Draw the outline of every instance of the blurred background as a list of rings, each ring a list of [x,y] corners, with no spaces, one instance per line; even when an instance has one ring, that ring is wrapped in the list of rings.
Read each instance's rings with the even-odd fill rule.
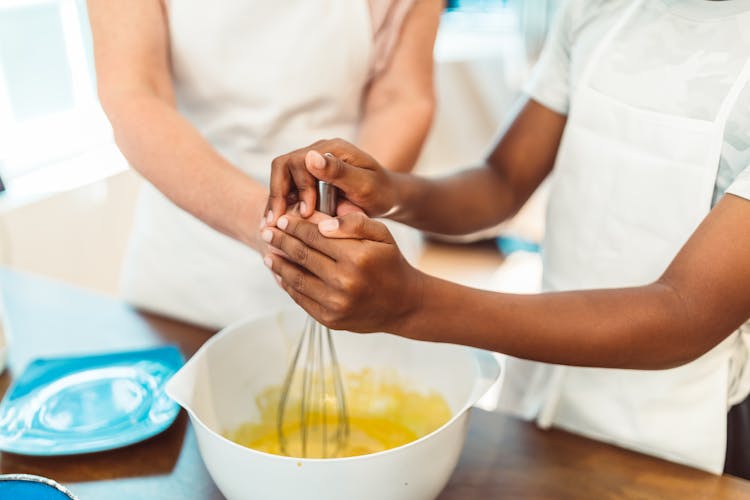
[[[0,211],[0,264],[53,277],[112,295],[116,294],[121,262],[127,244],[134,201],[141,180],[117,151],[109,125],[97,101],[90,34],[84,0],[1,0],[0,5]],[[435,50],[438,114],[417,171],[427,175],[440,175],[482,159],[538,56],[559,0],[450,0],[444,12]]]

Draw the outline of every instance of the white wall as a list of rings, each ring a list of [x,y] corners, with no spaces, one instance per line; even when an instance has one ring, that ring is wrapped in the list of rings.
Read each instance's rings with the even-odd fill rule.
[[[17,269],[41,274],[116,296],[120,269],[132,223],[133,206],[141,179],[133,172],[128,170],[106,179],[71,191],[57,194],[37,202],[11,210],[0,216],[1,263]]]

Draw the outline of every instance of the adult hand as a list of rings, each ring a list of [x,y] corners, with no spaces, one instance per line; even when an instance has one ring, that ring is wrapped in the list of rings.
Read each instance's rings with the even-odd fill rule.
[[[289,203],[300,202],[300,212],[303,217],[309,217],[313,213],[317,196],[316,185],[317,180],[325,181],[339,188],[340,194],[337,214],[341,215],[361,211],[370,216],[382,216],[393,212],[399,204],[395,184],[394,175],[381,166],[373,157],[349,143],[340,139],[319,141],[309,146],[279,157],[273,160],[272,165],[269,200],[267,206],[267,225],[274,225],[280,216],[286,213]]]
[[[263,257],[268,253],[273,253],[287,257],[281,250],[270,245],[270,240],[268,236],[267,225],[264,218],[257,233],[257,239],[260,243],[256,248]],[[317,210],[305,220],[313,224],[317,224],[324,220],[327,220],[333,218],[331,216]],[[299,203],[294,203],[288,209],[286,215],[298,218],[301,218]]]
[[[290,213],[279,218],[277,226],[263,230],[263,237],[275,251],[267,254],[263,260],[273,272],[282,288],[305,310],[323,324],[331,328],[363,332],[386,331],[396,333],[420,308],[424,275],[409,265],[400,252],[391,235],[385,226],[361,213],[351,213],[335,218],[326,219],[316,224]]]

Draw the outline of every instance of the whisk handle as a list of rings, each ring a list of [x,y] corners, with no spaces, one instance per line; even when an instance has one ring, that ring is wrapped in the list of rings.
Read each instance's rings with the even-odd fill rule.
[[[336,215],[337,197],[337,188],[329,183],[320,180],[317,187],[318,194],[317,199],[317,210],[328,215]]]

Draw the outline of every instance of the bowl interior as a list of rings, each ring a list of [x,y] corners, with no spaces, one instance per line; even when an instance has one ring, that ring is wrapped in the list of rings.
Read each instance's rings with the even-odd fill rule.
[[[170,382],[166,392],[203,422],[210,430],[220,433],[260,416],[255,397],[270,385],[281,385],[304,324],[305,314],[298,310],[287,310],[280,313],[247,320],[226,328],[203,346]],[[375,373],[394,375],[409,388],[420,391],[436,391],[445,398],[454,417],[476,402],[482,391],[477,392],[477,381],[480,377],[497,379],[497,370],[492,367],[483,369],[473,349],[455,345],[419,342],[385,334],[356,334],[334,331],[334,342],[343,372],[354,372],[371,367]]]

